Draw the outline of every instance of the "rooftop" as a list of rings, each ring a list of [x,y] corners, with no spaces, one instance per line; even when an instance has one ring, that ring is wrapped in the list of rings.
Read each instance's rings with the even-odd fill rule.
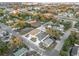
[[[55,40],[48,37],[42,41],[44,42],[44,43],[46,47],[48,47],[53,43],[54,43]]]
[[[42,31],[40,33],[36,35],[40,41],[45,37],[48,35],[48,34]]]
[[[20,32],[21,34],[25,34],[31,31],[32,30],[34,29],[32,28],[24,28],[26,29],[22,29]]]
[[[16,56],[21,56],[28,51],[27,50],[26,48],[21,48],[21,49],[17,51],[14,53],[12,53]]]
[[[39,32],[41,31],[39,29],[35,29],[31,31],[27,34],[35,35]]]
[[[79,46],[74,46],[71,51],[71,56],[79,56]]]
[[[42,25],[43,24],[39,21],[33,20],[28,21],[29,24],[31,24],[31,26],[38,27]]]

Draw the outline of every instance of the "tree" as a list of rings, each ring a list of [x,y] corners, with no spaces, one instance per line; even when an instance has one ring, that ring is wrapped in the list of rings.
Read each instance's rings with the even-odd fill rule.
[[[18,22],[16,26],[21,27],[19,28],[23,28],[25,25],[25,21],[21,20],[18,20]]]
[[[79,21],[75,24],[75,29],[76,27],[79,31]]]
[[[64,30],[69,30],[67,29],[71,28],[72,25],[71,22],[66,21],[62,21],[62,22],[59,23],[63,25],[64,25]]]
[[[10,41],[10,45],[12,49],[13,48],[21,47],[23,44],[20,38],[13,36]]]
[[[9,52],[9,49],[6,43],[2,42],[0,38],[0,55],[4,55]]]
[[[60,55],[63,56],[67,56],[67,52],[65,51],[60,51]]]
[[[60,32],[58,30],[51,28],[46,28],[46,31],[49,35],[58,39],[60,38]]]
[[[20,27],[18,28],[22,29],[28,26],[28,25],[22,18],[20,21],[19,19],[14,27],[17,27],[15,28]]]
[[[71,32],[71,34],[65,42],[61,51],[60,50],[60,55],[66,55],[64,56],[68,55],[70,47],[74,46],[74,44],[79,44],[79,37],[78,39],[76,35],[78,34],[75,32]]]
[[[4,9],[0,8],[0,16],[3,16],[4,14]]]

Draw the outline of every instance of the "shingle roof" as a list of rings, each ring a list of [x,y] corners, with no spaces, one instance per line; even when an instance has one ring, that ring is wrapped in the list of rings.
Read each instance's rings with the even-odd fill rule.
[[[34,35],[38,33],[39,32],[41,31],[39,29],[35,29],[31,31],[27,34],[29,34]]]
[[[72,48],[71,53],[72,56],[76,56],[78,51],[79,46],[76,46]]]
[[[49,34],[46,33],[41,31],[40,33],[36,35],[40,41]]]
[[[26,28],[22,30],[21,29],[20,33],[24,33],[24,34],[29,32],[34,29],[32,28]]]
[[[54,44],[54,40],[52,40],[52,39],[48,37],[42,41],[44,42],[44,43],[46,47],[49,47],[53,42]]]
[[[17,51],[14,53],[12,53],[16,56],[20,56],[24,54],[26,51],[27,53],[27,49],[25,48],[21,48],[21,49]]]

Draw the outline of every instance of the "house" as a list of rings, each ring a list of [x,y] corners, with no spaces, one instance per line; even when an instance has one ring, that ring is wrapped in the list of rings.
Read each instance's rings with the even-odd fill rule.
[[[42,31],[46,32],[46,29],[49,28],[57,30],[61,32],[64,32],[64,25],[58,24],[56,24],[52,22],[49,22],[47,23],[42,26],[38,27],[38,29],[40,29]]]
[[[42,42],[44,47],[48,48],[48,46],[49,48],[52,43],[54,46],[55,43],[55,39],[54,38],[52,39],[49,37],[45,38]]]
[[[21,34],[25,34],[33,30],[35,28],[26,27],[28,28],[25,28],[19,31]]]
[[[40,30],[39,29],[35,29],[31,31],[27,34],[33,35],[33,36],[40,32]]]
[[[30,26],[37,27],[38,27],[42,25],[42,23],[40,21],[36,20],[30,20],[26,22],[32,25]]]
[[[44,17],[48,18],[53,17],[52,13],[44,13],[44,15],[43,13]]]
[[[11,33],[9,33],[6,31],[0,29],[0,37],[3,42],[8,42],[9,41],[11,37]]]
[[[34,50],[32,51],[27,52],[26,56],[40,56],[40,54],[38,53]]]
[[[38,39],[40,41],[47,37],[49,35],[45,32],[41,31],[41,32],[36,35],[36,36]]]
[[[12,54],[15,56],[26,56],[26,53],[29,51],[25,48],[22,48],[20,49],[14,53]]]
[[[76,46],[72,47],[71,52],[70,50],[70,55],[73,56],[79,56],[79,46]]]
[[[43,43],[45,47],[48,47],[55,42],[54,37],[52,40],[49,35],[50,34],[46,34],[48,33],[42,31],[37,28],[38,29],[35,29],[31,31],[25,35],[22,36],[24,37],[28,40],[35,44],[36,45],[40,47],[40,45],[39,45],[41,41]]]
[[[54,29],[63,33],[64,31],[64,25],[51,23],[48,23],[45,27],[46,29],[50,29],[48,28],[53,29]]]

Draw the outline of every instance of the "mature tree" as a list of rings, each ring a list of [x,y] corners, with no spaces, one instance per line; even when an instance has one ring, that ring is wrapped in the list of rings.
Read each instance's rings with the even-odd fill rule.
[[[57,38],[58,40],[60,36],[60,32],[58,30],[51,28],[46,28],[46,32],[51,36]]]
[[[2,42],[0,38],[0,55],[4,55],[9,52],[9,49],[6,43]]]
[[[3,16],[4,14],[4,9],[0,8],[0,16]]]

